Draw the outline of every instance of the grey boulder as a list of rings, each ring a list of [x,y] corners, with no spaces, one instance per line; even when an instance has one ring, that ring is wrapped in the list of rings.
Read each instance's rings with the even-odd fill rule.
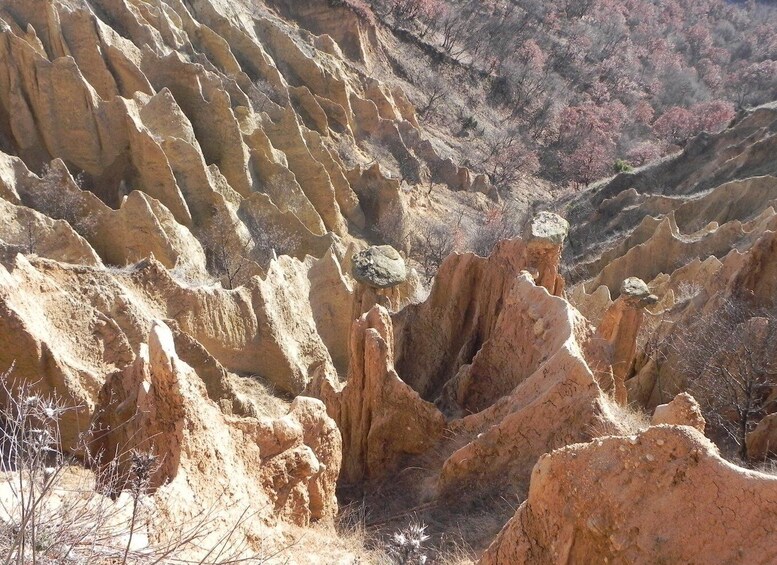
[[[407,270],[404,260],[394,248],[388,245],[373,246],[352,256],[352,275],[359,282],[375,288],[389,288],[404,282],[407,278]]]

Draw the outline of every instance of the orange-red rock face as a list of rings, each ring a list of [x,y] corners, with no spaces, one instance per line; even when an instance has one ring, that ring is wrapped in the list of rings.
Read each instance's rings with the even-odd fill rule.
[[[634,436],[605,438],[583,445],[573,445],[541,457],[534,469],[528,498],[480,560],[483,565],[526,563],[546,564],[603,562],[627,564],[663,560],[674,563],[768,563],[777,559],[777,551],[771,542],[773,517],[777,511],[777,478],[737,467],[721,459],[715,447],[697,431],[689,427],[661,425]]]
[[[393,336],[390,317],[384,308],[376,306],[353,323],[351,332],[349,368],[347,381],[342,389],[330,379],[325,378],[314,386],[320,389],[316,392],[324,399],[329,413],[337,423],[343,435],[343,466],[340,481],[346,484],[386,477],[395,472],[401,457],[410,454],[420,454],[431,448],[440,439],[446,420],[434,405],[421,399],[417,393],[399,378],[393,366]]]
[[[334,491],[342,457],[340,433],[321,402],[300,396],[292,403],[287,415],[277,419],[249,417],[225,414],[218,403],[208,397],[205,385],[194,370],[177,356],[173,333],[159,320],[154,325],[134,364],[110,376],[99,394],[90,431],[90,449],[102,467],[113,469],[119,489],[131,478],[132,453],[151,453],[157,458],[150,484],[158,510],[168,514],[171,524],[158,526],[157,536],[176,529],[171,525],[187,519],[180,507],[184,500],[196,499],[201,508],[218,508],[219,526],[228,530],[230,523],[239,524],[240,536],[263,535],[280,520],[304,526],[315,520],[334,517],[338,509]],[[243,523],[239,519],[244,510],[253,518]],[[219,535],[217,526],[210,534]]]

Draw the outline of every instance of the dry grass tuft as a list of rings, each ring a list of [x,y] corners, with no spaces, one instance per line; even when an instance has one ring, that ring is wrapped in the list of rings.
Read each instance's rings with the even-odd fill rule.
[[[640,407],[635,404],[623,406],[608,398],[601,402],[602,411],[598,422],[591,428],[590,433],[591,437],[634,435],[645,431],[650,425],[650,416]]]
[[[770,475],[777,476],[777,460],[773,459],[768,459],[757,464],[753,468],[757,471],[766,474]]]
[[[258,376],[240,376],[233,373],[228,373],[229,379],[237,392],[250,400],[257,410],[257,413],[261,416],[276,418],[282,417],[288,413],[292,398],[281,391],[277,390],[270,382]]]
[[[299,527],[289,530],[293,539],[282,551],[266,562],[269,564],[290,564],[303,563],[313,565],[341,564],[346,565],[386,565],[391,562],[379,541],[370,535],[366,527],[366,514],[363,506],[354,504],[343,508],[335,522],[319,523],[305,528]]]

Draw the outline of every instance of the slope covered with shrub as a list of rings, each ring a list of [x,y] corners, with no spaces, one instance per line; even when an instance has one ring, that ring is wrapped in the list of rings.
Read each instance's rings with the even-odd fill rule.
[[[426,119],[451,127],[478,148],[471,160],[504,189],[522,175],[538,172],[549,180],[586,184],[613,172],[618,158],[635,167],[677,149],[686,139],[702,131],[715,131],[728,124],[738,110],[770,101],[777,93],[777,9],[762,2],[731,3],[720,0],[595,0],[551,2],[532,0],[370,0],[374,14],[391,28],[405,46],[397,51],[396,65],[406,68],[408,80],[419,86],[416,103]],[[412,56],[427,58],[434,68],[414,71]]]

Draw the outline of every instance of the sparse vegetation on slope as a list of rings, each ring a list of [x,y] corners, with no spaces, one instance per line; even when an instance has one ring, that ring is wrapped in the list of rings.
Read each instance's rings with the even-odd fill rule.
[[[372,0],[374,10],[403,40],[411,36],[418,46],[400,49],[397,57],[408,70],[408,80],[418,86],[416,105],[436,107],[439,92],[446,91],[447,102],[434,113],[422,112],[424,119],[433,119],[468,139],[466,144],[478,148],[478,158],[471,154],[471,162],[489,175],[496,185],[508,188],[514,179],[494,174],[493,164],[508,165],[510,174],[536,172],[555,181],[586,184],[609,174],[618,159],[636,167],[674,150],[688,138],[702,131],[716,131],[726,126],[738,110],[771,101],[777,92],[777,10],[768,3],[734,3],[721,0],[626,1],[598,0],[552,3],[529,0]],[[509,153],[492,153],[507,135],[512,141]],[[419,67],[414,56],[427,63]],[[435,72],[423,72],[429,64]]]

